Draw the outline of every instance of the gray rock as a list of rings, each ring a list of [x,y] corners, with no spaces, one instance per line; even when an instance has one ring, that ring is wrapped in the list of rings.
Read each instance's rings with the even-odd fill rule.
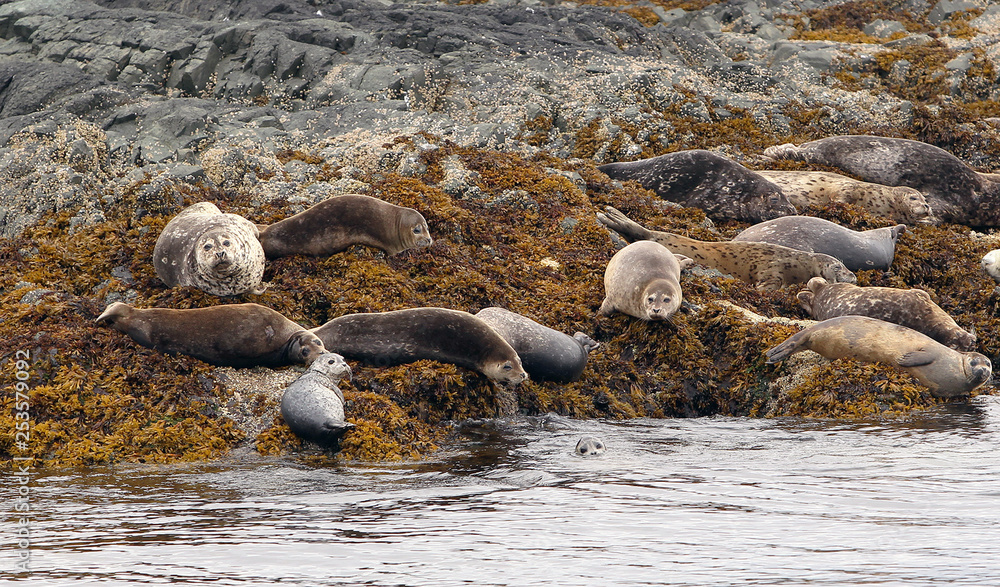
[[[975,2],[964,0],[939,0],[929,14],[927,18],[930,23],[937,26],[957,12],[980,8],[980,6]]]
[[[879,19],[864,25],[863,33],[880,38],[887,38],[897,33],[905,33],[906,29],[904,25],[897,21]]]

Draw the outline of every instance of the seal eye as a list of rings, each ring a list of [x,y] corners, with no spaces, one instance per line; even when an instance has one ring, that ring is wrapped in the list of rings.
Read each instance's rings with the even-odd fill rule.
[[[332,359],[327,362],[329,363],[327,364],[332,365],[336,363],[336,361]]]
[[[207,251],[212,249],[213,247],[214,246],[210,243],[206,243],[204,246],[204,250],[206,250]]]
[[[222,243],[222,245],[226,247],[230,246],[230,241],[228,240],[224,240]]]
[[[413,229],[414,234],[419,234],[422,232],[422,228],[418,226]]]
[[[512,369],[512,366],[509,364],[504,364],[503,369],[503,370],[508,371]]]
[[[582,454],[586,454],[587,450],[586,447],[580,447],[579,452]]]

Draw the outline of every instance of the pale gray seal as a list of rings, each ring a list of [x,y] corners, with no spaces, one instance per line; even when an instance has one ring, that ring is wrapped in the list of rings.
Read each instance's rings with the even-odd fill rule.
[[[981,266],[984,272],[997,283],[1000,284],[1000,249],[995,249],[986,253],[981,260]]]
[[[679,281],[682,268],[691,265],[691,259],[676,256],[664,246],[656,242],[643,240],[628,245],[617,252],[608,263],[604,277],[606,295],[598,311],[599,315],[608,316],[617,311],[648,321],[660,321],[669,320],[682,304],[682,294]]]
[[[588,436],[580,439],[577,444],[575,450],[575,454],[585,457],[600,456],[606,452],[606,446],[604,442],[597,438]]]
[[[335,446],[342,435],[355,426],[345,421],[344,395],[337,385],[344,378],[351,379],[351,369],[340,355],[333,353],[322,353],[312,362],[307,371],[289,385],[283,393],[280,409],[284,421],[297,436],[327,447]]]

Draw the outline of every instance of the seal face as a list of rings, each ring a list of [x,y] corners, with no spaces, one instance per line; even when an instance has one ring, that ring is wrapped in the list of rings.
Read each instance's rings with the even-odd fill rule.
[[[1000,249],[994,249],[985,254],[981,261],[981,267],[996,283],[1000,284]]]
[[[322,340],[327,349],[340,354],[349,359],[358,360],[378,366],[391,366],[426,359],[444,362],[479,371],[492,380],[502,384],[516,385],[528,377],[516,352],[501,336],[482,320],[470,313],[442,308],[427,307],[378,313],[361,313],[338,317],[311,331]]]
[[[602,456],[606,451],[606,446],[603,441],[595,437],[583,437],[578,442],[575,449],[575,454],[585,457]]]
[[[342,435],[355,426],[345,421],[344,395],[337,385],[344,378],[351,379],[351,369],[340,355],[333,353],[323,353],[316,357],[306,372],[288,386],[283,393],[280,410],[284,420],[291,430],[298,436],[327,447],[335,446]]]
[[[965,395],[988,381],[992,373],[992,364],[986,356],[973,352],[960,352],[945,346],[915,330],[873,318],[861,316],[842,316],[822,321],[799,332],[765,352],[769,364],[776,363],[799,351],[811,350],[829,359],[849,358],[865,362],[878,362],[897,367],[913,376],[919,383],[927,387],[934,397],[947,398]]]
[[[659,243],[675,253],[689,258],[694,262],[713,268],[753,284],[762,289],[772,290],[793,284],[803,284],[815,276],[823,277],[829,281],[855,283],[857,278],[841,261],[829,255],[804,251],[768,243],[746,242],[709,242],[692,239],[671,233],[649,230],[633,221],[616,209],[610,206],[596,216],[600,222],[630,241],[649,240]]]
[[[188,355],[218,366],[246,367],[259,366],[275,367],[299,363],[309,364],[325,350],[321,340],[299,325],[273,310],[253,303],[225,305],[194,309],[167,309],[161,308],[139,309],[117,301],[108,306],[97,320],[127,335],[141,345],[164,353]]]
[[[214,295],[229,296],[247,293],[263,294],[264,251],[258,240],[258,230],[255,224],[238,215],[223,213],[211,202],[202,202],[188,207],[170,220],[158,238],[153,253],[154,267],[160,279],[169,287],[192,286]]]
[[[327,199],[298,214],[263,228],[260,234],[260,242],[267,257],[271,258],[299,254],[317,256],[326,256],[342,252],[352,245],[359,244],[377,248],[391,256],[410,248],[430,246],[433,242],[425,218],[413,208],[397,206],[379,199],[364,195],[348,194]]]
[[[617,252],[608,263],[604,277],[606,295],[598,312],[603,317],[618,311],[646,321],[666,321],[681,307],[682,295],[679,281],[682,265],[672,252],[665,247],[655,242],[645,240],[630,244]],[[691,264],[690,259],[683,258],[684,267]]]
[[[896,222],[908,224],[932,224],[938,222],[923,193],[916,189],[903,186],[890,186],[857,180],[836,173],[817,171],[757,171],[761,176],[779,186],[792,204],[800,209],[812,206],[820,207],[838,203],[857,205],[874,214],[888,218]]]
[[[795,215],[779,218],[751,226],[734,237],[732,241],[764,242],[810,252],[827,254],[841,260],[850,271],[866,269],[888,269],[894,257],[895,246],[899,236],[906,228],[904,224],[858,232],[821,218]]]
[[[907,327],[922,333],[947,346],[960,351],[971,351],[976,346],[976,335],[961,328],[946,312],[933,302],[926,291],[919,289],[901,289],[881,287],[860,287],[852,284],[840,283],[832,284],[819,277],[809,280],[807,288],[796,294],[801,306],[816,320],[825,320],[839,316],[852,315],[868,316]]]
[[[571,336],[545,326],[523,315],[498,307],[488,307],[479,311],[475,316],[487,324],[503,338],[516,352],[521,360],[524,369],[532,380],[549,380],[564,383],[576,381],[580,378],[588,360],[588,353],[600,345],[582,332],[578,332]]]
[[[712,219],[756,222],[797,213],[795,208],[777,185],[730,159],[705,150],[687,150],[636,161],[606,164],[597,168],[613,179],[638,181],[645,188],[655,191],[659,197],[689,207],[701,208]]]
[[[907,186],[921,191],[937,217],[946,222],[962,223],[974,226],[1000,226],[1000,208],[996,200],[1000,191],[1000,184],[987,174],[977,173],[951,153],[927,143],[906,139],[861,135],[845,135],[824,138],[799,145],[787,144],[769,147],[763,154],[774,159],[793,159],[837,167],[864,180],[890,186]]]

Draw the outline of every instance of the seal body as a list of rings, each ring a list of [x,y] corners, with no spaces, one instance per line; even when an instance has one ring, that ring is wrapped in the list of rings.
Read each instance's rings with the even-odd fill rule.
[[[686,258],[679,259],[664,246],[652,241],[642,240],[628,245],[617,252],[608,263],[604,277],[606,296],[597,312],[604,317],[618,311],[643,320],[654,321],[668,320],[681,306],[682,294],[679,282],[681,269],[691,264],[691,260]]]
[[[829,281],[855,283],[857,278],[841,261],[829,255],[804,251],[768,243],[746,242],[709,242],[692,239],[671,233],[649,230],[628,218],[616,209],[607,206],[605,214],[598,213],[598,220],[630,241],[649,240],[662,244],[672,251],[689,258],[694,262],[713,268],[753,284],[762,289],[772,290],[793,284],[803,284],[813,277],[823,277]]]
[[[931,224],[937,221],[923,193],[914,188],[903,186],[890,186],[857,180],[836,173],[817,171],[757,171],[761,176],[779,186],[792,204],[799,209],[811,206],[821,207],[832,204],[852,204],[863,208],[874,214],[888,218],[896,222],[908,224]]]
[[[161,308],[137,309],[119,301],[108,306],[97,320],[127,335],[141,345],[164,353],[189,355],[214,365],[238,367],[266,366],[273,367],[302,363],[309,364],[325,350],[320,339],[302,327],[272,309],[253,303],[225,305],[194,309],[169,309]]]
[[[282,396],[280,409],[283,418],[288,426],[297,436],[327,447],[335,446],[340,437],[354,425],[345,421],[344,396],[337,384],[344,378],[351,379],[351,369],[340,355],[333,353],[322,353],[312,362],[308,370],[286,388]]]
[[[605,164],[597,168],[613,179],[638,181],[645,188],[655,191],[659,197],[689,207],[701,208],[712,219],[756,222],[797,213],[795,208],[777,185],[730,159],[705,150],[688,150],[637,161]]]
[[[411,248],[429,246],[433,242],[426,221],[415,209],[397,206],[379,199],[364,195],[348,194],[327,199],[298,214],[263,228],[260,233],[260,242],[267,257],[271,258],[299,254],[317,256],[328,256],[342,251],[355,244],[360,244],[380,249],[390,256]]]
[[[606,452],[606,446],[603,441],[595,437],[583,437],[578,442],[575,449],[575,454],[585,457],[600,456]]]
[[[192,286],[214,295],[229,296],[247,293],[263,293],[264,252],[258,239],[258,230],[255,224],[238,215],[222,213],[217,206],[209,202],[202,202],[188,207],[168,222],[158,238],[153,251],[154,267],[160,279],[169,287]]]
[[[937,217],[944,221],[980,226],[1000,226],[1000,207],[996,202],[1000,186],[991,176],[978,173],[952,154],[935,146],[915,140],[862,135],[845,135],[824,138],[799,145],[787,144],[770,147],[763,154],[776,159],[793,159],[837,167],[864,180],[891,186],[907,186],[921,191]]]
[[[920,289],[903,289],[880,287],[862,287],[845,283],[830,283],[822,278],[813,278],[808,282],[807,288],[796,294],[801,306],[816,320],[825,320],[839,316],[852,315],[866,316],[901,325],[922,333],[947,346],[960,351],[972,351],[976,344],[976,335],[959,327],[952,317],[932,301],[928,293]]]
[[[849,358],[865,362],[879,362],[897,367],[910,374],[936,397],[946,398],[966,395],[989,380],[992,372],[991,361],[982,354],[971,352],[960,352],[945,346],[921,333],[903,326],[864,316],[842,316],[817,323],[797,333],[766,352],[768,363],[776,363],[798,351],[811,350],[829,359]]]
[[[428,307],[377,313],[359,313],[336,318],[311,331],[322,340],[327,349],[348,358],[379,366],[391,366],[426,359],[444,362],[479,371],[497,383],[516,385],[528,377],[515,350],[484,321],[469,313],[450,309]]]
[[[547,380],[565,383],[576,381],[580,378],[588,360],[588,353],[600,345],[582,332],[577,332],[572,336],[545,326],[520,314],[498,307],[488,307],[479,311],[476,316],[487,324],[503,338],[517,353],[524,369],[532,380]]]
[[[985,254],[981,261],[981,266],[985,273],[993,279],[996,283],[1000,284],[1000,249],[994,249]]]
[[[734,237],[732,241],[765,242],[811,252],[827,254],[840,260],[851,271],[866,269],[888,269],[894,257],[895,246],[899,236],[907,228],[903,224],[864,231],[856,231],[820,218],[796,215],[779,218],[751,226]]]

